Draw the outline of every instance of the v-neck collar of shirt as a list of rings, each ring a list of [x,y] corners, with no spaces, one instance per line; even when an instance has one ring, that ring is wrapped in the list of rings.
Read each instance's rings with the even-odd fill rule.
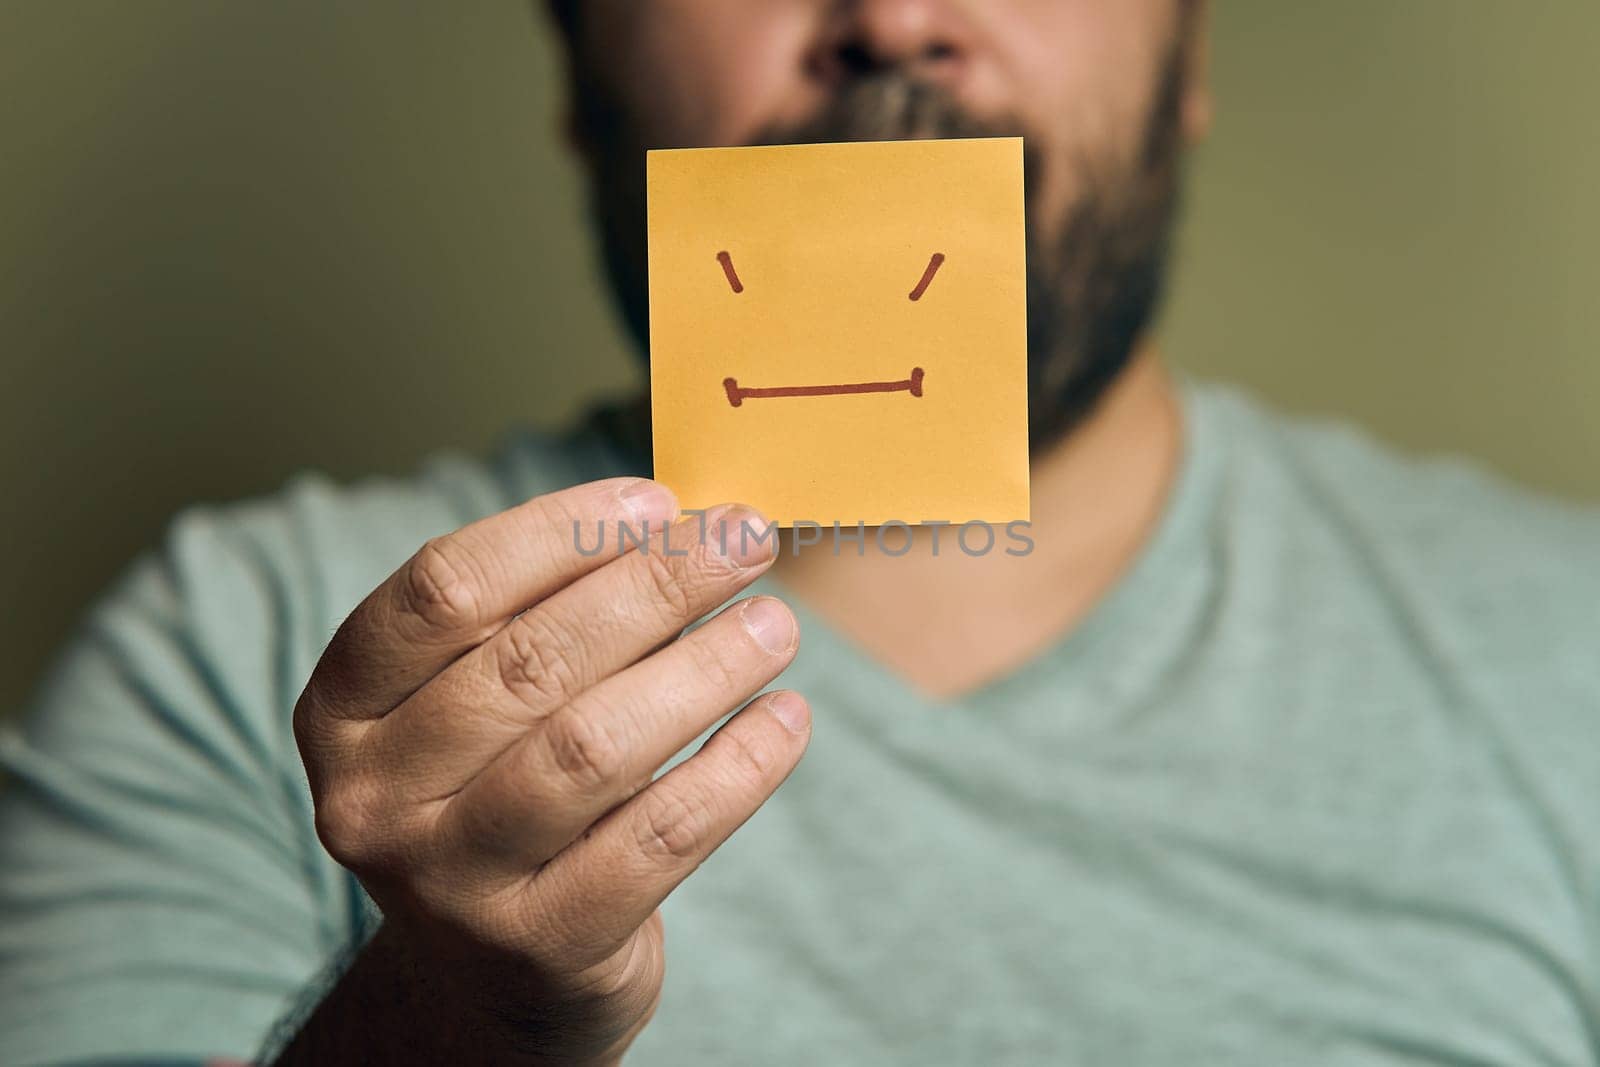
[[[769,574],[749,590],[783,598],[794,610],[801,626],[802,646],[792,681],[825,692],[845,685],[836,698],[886,710],[880,724],[885,731],[942,732],[950,723],[973,720],[990,724],[1041,696],[1058,695],[1060,688],[1114,670],[1122,657],[1122,642],[1139,641],[1139,631],[1152,612],[1161,612],[1176,580],[1204,564],[1204,533],[1215,503],[1223,465],[1224,431],[1217,423],[1216,398],[1187,382],[1182,383],[1183,449],[1178,471],[1159,520],[1123,576],[1082,621],[1014,671],[947,700],[927,696],[864,651]]]

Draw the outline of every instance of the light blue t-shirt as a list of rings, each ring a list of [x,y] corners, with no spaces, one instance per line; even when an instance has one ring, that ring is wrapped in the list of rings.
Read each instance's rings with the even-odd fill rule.
[[[957,701],[922,698],[798,604],[803,648],[783,682],[809,696],[816,721],[810,751],[780,793],[668,901],[664,1002],[628,1062],[652,1064],[1512,1065],[1597,1064],[1600,1050],[1600,514],[1527,495],[1456,463],[1403,461],[1348,430],[1289,422],[1224,389],[1187,389],[1185,461],[1165,515],[1128,574],[1076,631],[1011,676]],[[369,920],[360,887],[319,848],[289,713],[323,646],[347,610],[428,537],[547,490],[625,471],[631,462],[592,430],[559,439],[520,437],[490,464],[443,458],[414,479],[343,487],[306,477],[267,502],[189,512],[93,613],[1,751],[12,782],[0,805],[0,1063],[247,1056]]]

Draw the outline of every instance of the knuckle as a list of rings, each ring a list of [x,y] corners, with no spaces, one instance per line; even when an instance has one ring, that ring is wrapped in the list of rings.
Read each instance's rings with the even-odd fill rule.
[[[761,741],[754,731],[728,729],[723,732],[722,745],[724,759],[732,772],[748,783],[759,784],[767,779],[777,760],[772,748]]]
[[[716,691],[728,690],[736,687],[741,680],[742,673],[735,659],[738,648],[734,642],[717,640],[703,630],[680,642],[690,663],[690,668],[703,684]]]
[[[314,821],[316,833],[328,854],[344,867],[359,867],[369,856],[373,837],[372,800],[365,789],[351,784],[344,784],[328,790],[316,806]]]
[[[569,709],[555,716],[545,727],[551,760],[556,769],[575,785],[586,791],[595,790],[617,778],[625,769],[625,753],[623,747],[614,736],[590,717]]]
[[[670,615],[685,619],[690,615],[694,598],[686,571],[686,557],[668,557],[663,552],[648,551],[639,553],[648,594],[666,606]]]
[[[505,631],[505,640],[498,658],[500,680],[504,689],[537,703],[557,701],[573,696],[581,689],[581,650],[566,631],[552,623],[546,615],[536,609],[526,613]]]
[[[291,715],[292,735],[309,783],[315,791],[319,789],[331,767],[343,761],[350,748],[348,731],[341,728],[350,725],[332,721],[320,707],[318,699],[309,687],[297,701]]]
[[[536,528],[559,529],[569,529],[574,522],[582,521],[583,515],[569,504],[568,494],[558,492],[535,497],[527,502],[524,512],[529,523]]]
[[[344,715],[342,711],[346,704],[359,700],[361,695],[353,681],[361,675],[370,653],[363,653],[377,635],[377,628],[373,620],[369,597],[343,620],[323,649],[296,702],[292,718],[297,740],[302,743],[322,739]]]
[[[314,705],[315,700],[309,685],[296,702],[291,715],[292,734],[304,762],[323,742],[324,731]]]
[[[422,546],[406,565],[403,586],[404,608],[429,626],[442,629],[473,628],[478,622],[480,595],[471,578],[471,570],[464,562],[459,544],[447,536],[432,538]]]
[[[562,544],[571,545],[583,526],[583,516],[561,500],[558,493],[532,499],[513,511],[517,526],[522,536],[519,548],[524,564],[532,570],[541,572],[565,567]]]
[[[683,795],[670,794],[646,803],[637,827],[637,846],[647,855],[664,859],[683,860],[693,859],[710,835],[713,821],[711,809],[703,802]]]

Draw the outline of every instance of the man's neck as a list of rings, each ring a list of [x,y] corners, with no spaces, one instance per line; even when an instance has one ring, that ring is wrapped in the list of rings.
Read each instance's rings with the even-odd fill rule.
[[[787,538],[773,575],[794,596],[911,687],[932,698],[947,699],[971,692],[1017,669],[1071,632],[1126,572],[1162,514],[1181,458],[1181,411],[1174,384],[1152,349],[1138,354],[1090,416],[1062,440],[1034,457],[1031,476],[1033,550],[1024,556],[1006,555],[1003,535],[992,552],[976,557],[953,549],[954,529],[946,529],[936,556],[931,528],[917,528],[909,552],[896,558],[877,552],[870,536],[861,556],[847,545],[837,556],[830,538],[796,552]]]

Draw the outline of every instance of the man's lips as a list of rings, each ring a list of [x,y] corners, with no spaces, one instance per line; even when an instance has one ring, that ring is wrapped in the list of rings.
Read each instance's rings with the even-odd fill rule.
[[[912,368],[910,377],[902,380],[826,385],[763,387],[741,387],[734,377],[725,378],[723,383],[730,405],[738,408],[746,398],[765,398],[839,395],[907,391],[914,397],[922,397],[924,372],[921,367]]]

